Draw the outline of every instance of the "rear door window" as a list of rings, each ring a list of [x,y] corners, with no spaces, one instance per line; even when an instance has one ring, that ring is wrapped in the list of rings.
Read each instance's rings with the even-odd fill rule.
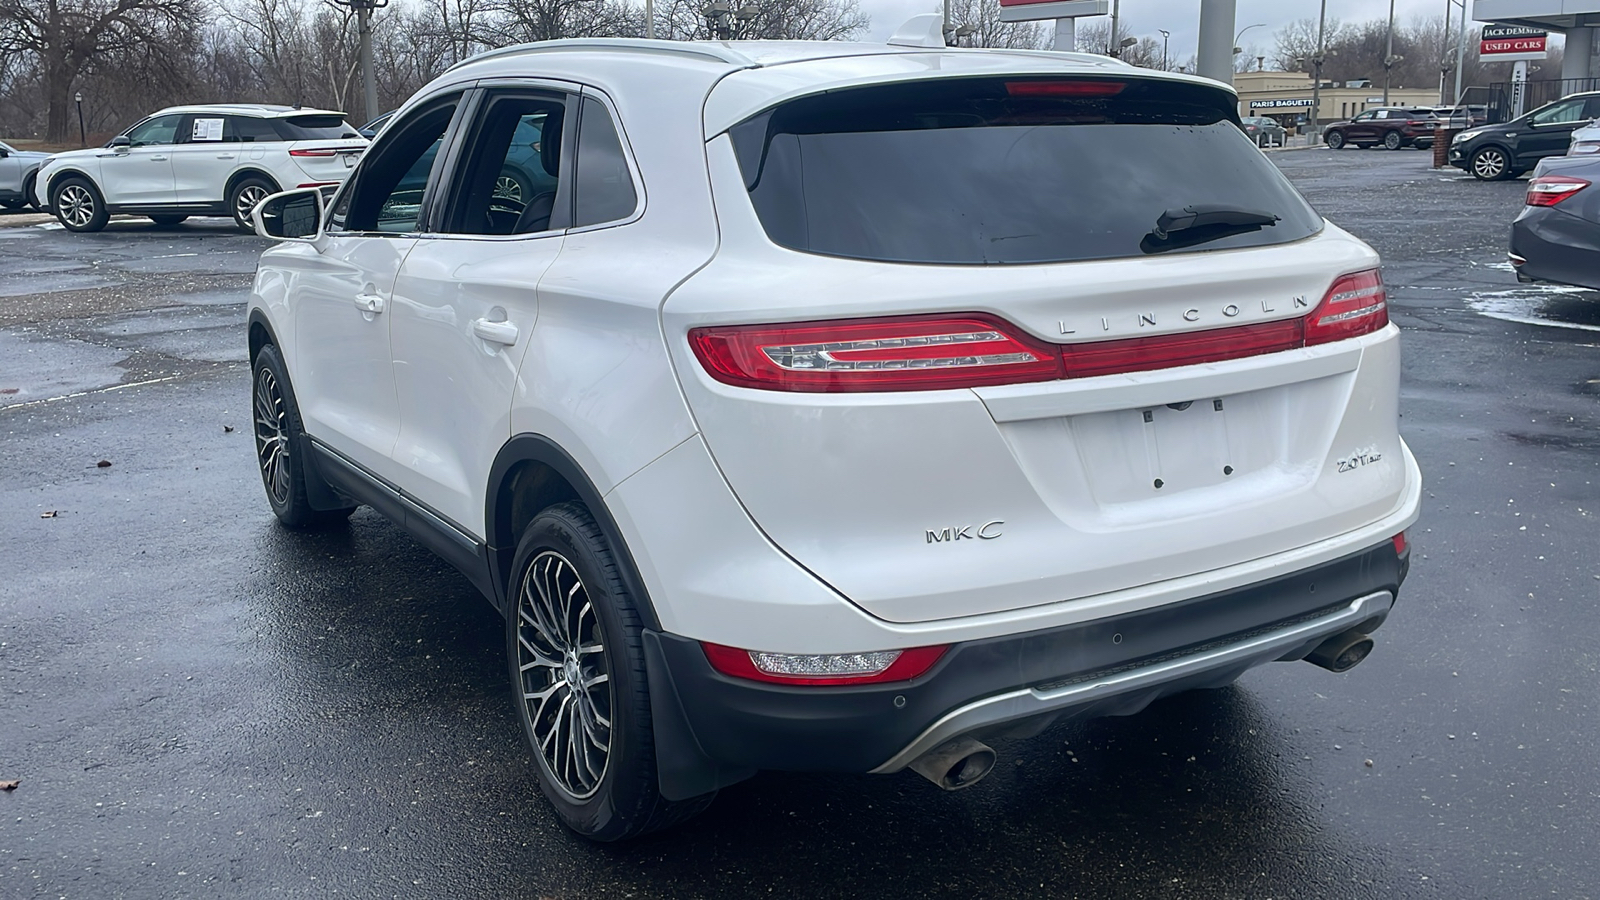
[[[259,118],[244,116],[228,116],[225,120],[223,141],[253,143],[276,142],[282,140],[270,121]]]
[[[968,265],[1043,263],[1147,256],[1155,253],[1252,247],[1297,241],[1320,231],[1321,219],[1235,124],[1231,95],[1205,86],[1141,80],[1107,81],[1020,77],[937,80],[843,90],[797,99],[735,126],[730,133],[753,205],[769,238],[783,247],[824,255],[893,262]],[[1171,223],[1189,206],[1230,212],[1178,234],[1156,227],[1165,213]]]

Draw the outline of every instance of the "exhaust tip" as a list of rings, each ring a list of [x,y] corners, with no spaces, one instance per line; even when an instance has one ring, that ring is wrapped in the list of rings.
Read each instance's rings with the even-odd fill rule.
[[[1374,647],[1374,643],[1370,636],[1358,631],[1352,630],[1334,636],[1326,640],[1305,657],[1308,662],[1336,673],[1342,673],[1352,669],[1366,658]]]
[[[979,782],[993,770],[998,756],[993,749],[983,743],[970,738],[959,738],[924,754],[910,764],[910,768],[943,790],[950,791],[962,790]]]

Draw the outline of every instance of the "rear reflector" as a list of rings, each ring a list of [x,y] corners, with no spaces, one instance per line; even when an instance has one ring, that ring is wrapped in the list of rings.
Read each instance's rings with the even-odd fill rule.
[[[1296,349],[1374,332],[1388,325],[1386,294],[1380,273],[1375,269],[1339,277],[1312,313],[1304,317],[1187,333],[1072,344],[1052,344],[1027,335],[1009,323],[988,314],[857,319],[770,325],[702,327],[689,332],[691,348],[709,375],[725,384],[756,389],[805,392],[907,391],[978,387],[1139,372],[1230,360]]]
[[[1111,82],[1076,80],[1027,80],[1027,81],[1005,81],[1006,93],[1011,96],[1026,97],[1099,97],[1114,96],[1120,94],[1126,86],[1126,82]]]
[[[1404,555],[1408,547],[1408,540],[1405,532],[1400,532],[1392,537],[1392,542],[1395,548],[1397,555]]]
[[[1544,175],[1531,180],[1528,187],[1525,200],[1527,206],[1550,207],[1558,204],[1591,185],[1590,181],[1575,177],[1555,175]]]
[[[743,679],[776,684],[816,686],[874,684],[909,680],[926,673],[948,648],[941,646],[847,654],[785,654],[746,650],[710,643],[702,643],[703,648],[712,667],[722,674]]]

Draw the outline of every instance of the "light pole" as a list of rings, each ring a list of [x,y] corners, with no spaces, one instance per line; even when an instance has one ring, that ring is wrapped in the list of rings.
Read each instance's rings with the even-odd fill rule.
[[[1459,24],[1459,29],[1455,75],[1455,94],[1454,101],[1455,105],[1460,105],[1462,98],[1462,82],[1466,41],[1465,25],[1467,17],[1466,0],[1460,0],[1462,12]],[[1470,116],[1468,120],[1470,126]]]
[[[645,4],[646,26],[646,39],[653,39],[656,37],[654,19],[654,0],[646,0]]]
[[[1311,60],[1313,67],[1313,83],[1312,106],[1308,130],[1313,146],[1320,136],[1320,101],[1321,69],[1324,61],[1325,21],[1327,0],[1321,0],[1319,16],[1316,51]]]
[[[334,4],[351,9],[357,17],[359,46],[359,61],[363,73],[365,118],[369,120],[379,115],[377,95],[376,77],[372,60],[372,31],[371,20],[373,12],[388,5],[388,0],[331,0]]]
[[[747,5],[735,11],[727,0],[715,0],[701,12],[716,39],[725,41],[740,39],[759,13],[755,7]]]
[[[1258,23],[1247,26],[1236,33],[1233,44],[1234,48],[1233,52],[1236,54],[1241,53],[1243,49],[1240,42],[1243,34],[1257,27],[1265,27],[1265,23]]]
[[[1388,106],[1390,102],[1390,87],[1392,67],[1397,60],[1393,53],[1393,32],[1395,0],[1390,0],[1390,5],[1387,25],[1386,48],[1385,57],[1383,61],[1385,69],[1385,77],[1383,99],[1384,106]]]
[[[83,96],[81,91],[75,93],[74,97],[80,129],[80,145],[86,148],[86,134],[82,109]]]
[[[1113,0],[1111,30],[1107,55],[1114,57],[1120,57],[1121,47],[1120,42],[1120,0]]]
[[[1162,71],[1169,71],[1168,58],[1168,51],[1170,35],[1170,31],[1163,29],[1158,29],[1158,31],[1163,37]]]

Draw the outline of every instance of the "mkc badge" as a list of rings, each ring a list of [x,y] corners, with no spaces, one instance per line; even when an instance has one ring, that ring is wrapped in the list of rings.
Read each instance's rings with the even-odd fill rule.
[[[931,543],[953,542],[965,539],[991,540],[1003,536],[1000,527],[1004,524],[1004,520],[992,520],[981,525],[951,526],[936,530],[932,529],[925,530],[926,542]]]

